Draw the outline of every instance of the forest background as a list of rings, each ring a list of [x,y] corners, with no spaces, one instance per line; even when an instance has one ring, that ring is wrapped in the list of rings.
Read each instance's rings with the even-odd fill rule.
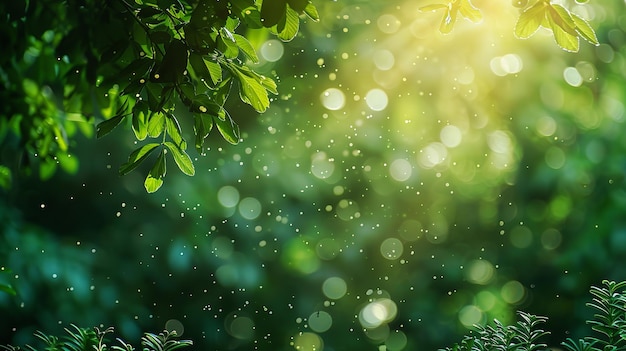
[[[232,146],[214,130],[204,142],[204,152],[188,151],[196,174],[191,178],[171,167],[160,190],[150,194],[143,188],[151,163],[120,177],[117,170],[140,144],[129,120],[97,140],[95,124],[105,119],[63,121],[75,134],[63,155],[48,166],[34,157],[34,166],[20,173],[5,167],[0,205],[0,279],[18,294],[0,294],[0,341],[19,344],[31,341],[34,330],[59,331],[70,324],[114,326],[125,339],[138,340],[142,331],[175,328],[200,349],[373,349],[383,344],[388,350],[437,349],[458,340],[473,325],[494,319],[512,323],[517,309],[548,316],[549,345],[586,333],[588,288],[604,279],[625,280],[622,258],[626,250],[626,141],[621,134],[624,125],[626,12],[622,1],[565,4],[595,27],[599,46],[582,41],[578,53],[567,52],[555,44],[553,33],[543,29],[525,41],[515,37],[514,28],[520,8],[491,0],[474,1],[483,18],[476,24],[459,17],[451,34],[440,34],[441,12],[419,11],[427,2],[353,1],[315,3],[320,19],[318,23],[302,17],[298,35],[287,44],[261,28],[244,33],[259,56],[249,67],[276,82],[278,92],[266,109],[238,100],[235,86],[225,107],[239,126],[241,141]],[[56,75],[55,64],[40,58],[61,43],[43,35],[22,41],[26,94],[33,93],[22,105],[33,108],[60,87],[39,85],[39,79]],[[9,137],[6,114],[14,100],[3,94],[3,164],[15,161],[15,145]],[[180,117],[182,136],[193,141],[193,121]],[[7,68],[16,58],[3,57],[3,83],[8,87]],[[7,41],[15,45],[23,38]]]

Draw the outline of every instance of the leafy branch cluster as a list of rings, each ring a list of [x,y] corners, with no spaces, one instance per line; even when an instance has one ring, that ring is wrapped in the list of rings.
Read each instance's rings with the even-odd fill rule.
[[[109,345],[106,336],[114,331],[112,327],[102,330],[96,327],[92,328],[82,328],[72,325],[73,331],[65,327],[66,335],[60,338],[54,335],[49,335],[39,331],[34,334],[45,346],[39,349],[29,345],[24,346],[24,350],[33,351],[44,350],[49,351],[132,351],[136,350],[132,345],[117,337],[118,345]],[[193,342],[189,340],[176,340],[176,331],[169,331],[165,330],[157,335],[152,333],[144,333],[141,339],[141,350],[146,351],[173,351],[185,347],[193,345]],[[18,346],[6,345],[0,345],[0,349],[8,351],[18,351],[22,349]]]
[[[97,125],[97,138],[106,135],[126,118],[130,118],[136,139],[140,141],[150,138],[161,140],[140,146],[130,154],[128,161],[120,167],[120,174],[124,175],[134,169],[154,151],[159,150],[158,156],[144,182],[147,192],[154,192],[160,188],[166,173],[166,152],[170,153],[179,169],[187,175],[194,175],[195,171],[175,111],[175,104],[180,101],[194,117],[195,149],[202,154],[204,141],[214,126],[229,143],[239,143],[240,135],[238,125],[224,107],[234,81],[238,83],[240,99],[259,112],[265,111],[270,103],[268,93],[277,94],[277,86],[273,80],[257,73],[247,66],[247,62],[259,62],[253,45],[244,36],[237,33],[239,25],[243,23],[249,28],[267,28],[281,39],[287,41],[295,37],[299,28],[300,14],[305,14],[315,20],[319,19],[315,7],[307,0],[272,1],[234,0],[218,2],[200,1],[194,6],[178,1],[168,7],[146,1],[135,6],[121,0],[125,10],[135,22],[130,42],[123,40],[110,48],[110,55],[124,57],[129,63],[122,73],[123,79],[119,93],[121,105],[113,117]]]
[[[576,341],[570,338],[561,344],[568,351],[615,351],[626,350],[626,281],[617,283],[613,281],[604,280],[601,287],[592,286],[590,292],[594,298],[587,305],[595,310],[594,319],[586,321],[594,331],[599,332],[599,336],[588,336]],[[501,322],[495,319],[493,325],[481,326],[479,325],[459,342],[439,351],[524,351],[547,350],[547,345],[538,340],[549,333],[537,327],[537,325],[546,322],[547,318],[530,314],[525,312],[517,312],[520,319],[515,325],[504,326]]]
[[[285,42],[292,39],[298,34],[301,17],[307,16],[316,22],[319,16],[315,7],[309,0],[92,0],[59,2],[52,0],[35,2],[1,2],[0,9],[7,23],[0,25],[0,37],[10,51],[0,57],[0,99],[11,102],[0,107],[0,156],[0,187],[10,187],[12,169],[39,169],[41,179],[50,178],[59,166],[68,172],[75,172],[79,161],[71,154],[72,138],[78,130],[90,137],[96,124],[96,137],[102,137],[124,122],[130,125],[137,141],[146,143],[132,152],[127,163],[120,167],[121,175],[130,172],[154,153],[158,155],[144,182],[147,192],[159,190],[166,173],[166,153],[170,155],[183,173],[192,176],[195,172],[181,125],[183,115],[192,118],[194,145],[199,153],[203,153],[204,140],[215,127],[227,142],[235,144],[240,140],[239,127],[225,106],[233,86],[238,86],[239,98],[258,112],[266,111],[270,103],[270,94],[277,94],[277,86],[273,80],[254,71],[248,64],[259,62],[255,49],[246,36],[248,29],[266,29]]]
[[[512,2],[514,6],[520,8],[521,13],[515,25],[514,32],[519,39],[527,39],[533,35],[542,27],[551,31],[558,46],[569,52],[578,52],[580,44],[580,37],[594,45],[600,45],[594,30],[585,19],[561,5],[550,0],[538,0],[532,1],[520,0]],[[424,12],[443,10],[443,16],[439,29],[441,33],[447,34],[451,32],[459,14],[463,17],[475,23],[479,22],[483,19],[481,11],[472,4],[470,0],[451,0],[445,4],[440,3],[423,6],[419,9]]]

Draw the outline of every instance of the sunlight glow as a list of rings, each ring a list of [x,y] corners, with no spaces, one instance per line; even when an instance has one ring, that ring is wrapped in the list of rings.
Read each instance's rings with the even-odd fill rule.
[[[359,321],[364,328],[375,328],[394,319],[397,313],[397,307],[394,301],[387,298],[381,298],[366,305],[359,313]]]

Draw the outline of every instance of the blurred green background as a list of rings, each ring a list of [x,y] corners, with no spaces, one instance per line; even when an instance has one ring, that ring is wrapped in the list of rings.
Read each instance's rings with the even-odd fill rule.
[[[120,178],[116,171],[133,148],[132,133],[117,130],[100,141],[78,136],[73,148],[81,166],[75,174],[58,173],[46,182],[33,176],[14,179],[14,187],[0,197],[0,268],[13,271],[0,276],[15,287],[19,295],[0,294],[0,342],[19,344],[31,341],[33,331],[59,332],[70,324],[113,326],[128,341],[138,340],[141,332],[176,328],[200,350],[382,350],[431,350],[453,344],[474,324],[497,320],[512,323],[516,309],[548,316],[549,345],[588,333],[588,288],[604,279],[625,280],[624,260],[626,252],[626,139],[623,135],[626,65],[624,1],[612,0],[573,6],[573,10],[590,20],[602,45],[595,47],[583,42],[579,54],[561,51],[546,30],[523,42],[512,35],[518,12],[510,3],[488,0],[474,1],[485,17],[479,25],[460,19],[451,35],[438,34],[440,15],[417,11],[426,1],[315,1],[323,21],[304,24],[297,39],[285,44],[261,33],[250,33],[261,56],[257,71],[276,78],[280,93],[267,112],[259,116],[247,105],[233,103],[229,110],[240,123],[244,141],[232,147],[214,133],[205,157],[194,153],[197,173],[191,178],[172,171],[157,194],[145,194],[142,169]]]

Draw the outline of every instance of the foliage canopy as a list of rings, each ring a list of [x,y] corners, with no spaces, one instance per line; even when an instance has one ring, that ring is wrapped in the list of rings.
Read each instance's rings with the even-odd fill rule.
[[[66,171],[75,173],[79,162],[70,148],[77,131],[91,137],[96,124],[95,137],[105,136],[120,124],[130,124],[137,142],[144,143],[131,152],[127,161],[118,169],[121,175],[128,174],[153,155],[157,155],[143,183],[147,192],[154,192],[162,186],[167,170],[167,159],[173,159],[179,170],[190,176],[195,174],[194,163],[188,152],[187,134],[180,125],[193,127],[193,144],[198,153],[204,154],[204,141],[214,127],[228,143],[237,144],[241,138],[239,124],[225,106],[233,86],[237,86],[239,98],[259,113],[270,107],[271,95],[279,93],[273,79],[257,72],[249,65],[260,62],[255,47],[249,40],[249,34],[264,28],[284,41],[290,41],[297,35],[302,17],[319,21],[318,9],[308,0],[238,0],[218,1],[176,0],[117,0],[113,1],[91,0],[84,3],[45,1],[37,3],[10,2],[0,5],[8,24],[2,27],[0,37],[13,51],[1,58],[3,85],[7,88],[0,97],[9,103],[3,105],[0,138],[11,155],[0,163],[0,186],[8,189],[12,176],[11,169],[36,167],[42,179],[50,178],[59,166]],[[513,31],[521,39],[530,38],[541,26],[552,31],[557,44],[565,50],[575,52],[579,50],[579,37],[598,46],[595,32],[585,19],[559,4],[546,0],[513,2],[522,11]],[[459,15],[473,22],[482,21],[482,12],[468,0],[453,0],[420,7],[423,12],[443,10],[440,32],[450,33]]]

